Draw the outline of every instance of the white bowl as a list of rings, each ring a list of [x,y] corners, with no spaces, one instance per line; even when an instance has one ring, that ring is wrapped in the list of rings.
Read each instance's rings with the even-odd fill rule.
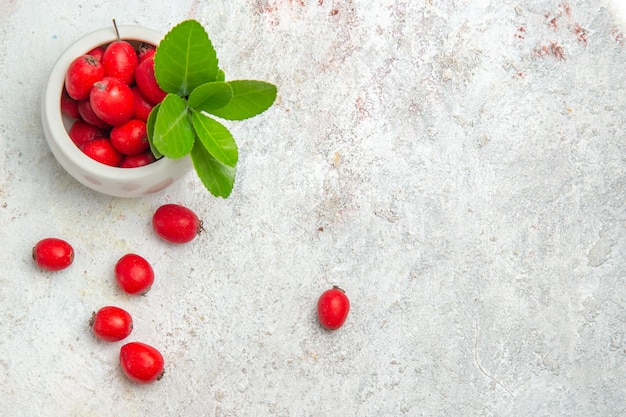
[[[68,47],[56,62],[51,72],[43,94],[41,114],[44,133],[48,144],[55,158],[68,173],[82,184],[98,192],[117,197],[139,197],[160,191],[177,181],[190,171],[192,164],[189,156],[176,160],[162,158],[150,164],[135,168],[121,168],[108,166],[92,159],[83,153],[73,142],[67,133],[72,121],[61,113],[60,102],[63,91],[66,71],[72,60],[98,46],[107,44],[117,39],[114,27],[110,27],[98,30],[83,37]],[[163,36],[161,33],[144,27],[129,25],[118,25],[121,38],[130,42],[146,42],[157,46]]]

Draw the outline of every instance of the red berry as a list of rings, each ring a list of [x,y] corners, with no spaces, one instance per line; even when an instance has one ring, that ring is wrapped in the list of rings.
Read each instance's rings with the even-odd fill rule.
[[[89,98],[78,102],[78,111],[81,118],[86,122],[94,126],[104,129],[111,126],[98,117],[94,112],[91,106]]]
[[[113,126],[118,126],[130,120],[134,112],[134,96],[131,89],[125,82],[118,78],[112,77],[106,77],[92,85],[90,96],[90,103],[93,110],[96,115],[105,122]]]
[[[131,342],[122,346],[120,350],[120,364],[124,373],[131,381],[142,384],[146,384],[162,378],[164,371],[164,360],[162,354],[155,348],[142,342]]]
[[[150,289],[154,281],[154,272],[149,262],[144,258],[136,254],[125,254],[116,264],[114,270],[116,280],[121,289],[128,294],[134,295],[147,293]]]
[[[86,143],[97,138],[101,138],[106,136],[106,132],[104,129],[100,128],[88,123],[81,119],[76,119],[73,123],[68,133],[69,136],[76,146],[80,148]]]
[[[183,206],[175,204],[165,204],[158,208],[155,212],[152,220],[153,228],[157,235],[169,242],[177,244],[181,244],[189,242],[201,231],[201,222],[193,211]]]
[[[135,155],[143,152],[148,149],[150,145],[148,140],[145,122],[135,119],[130,119],[129,121],[119,126],[113,128],[110,133],[110,139],[113,146],[120,152],[125,155]]]
[[[76,58],[69,66],[66,74],[65,83],[65,87],[70,97],[76,100],[82,100],[88,97],[92,88],[93,84],[101,80],[104,76],[104,68],[99,60],[90,55],[83,55]]]
[[[78,101],[71,98],[65,89],[64,89],[62,93],[61,100],[61,110],[62,114],[74,119],[79,119],[80,115],[78,111]]]
[[[56,238],[48,238],[40,240],[33,248],[32,255],[34,260],[39,267],[45,270],[52,271],[56,271],[64,269],[68,267],[72,264],[74,257],[74,251],[72,246],[64,240]]]
[[[138,65],[135,74],[135,80],[139,89],[146,100],[152,104],[155,105],[161,102],[167,94],[159,86],[156,80],[154,72],[154,56],[153,56],[146,59]]]
[[[156,159],[151,151],[148,150],[140,154],[124,156],[120,164],[120,168],[135,168],[147,165],[151,163],[155,162]]]
[[[133,328],[133,321],[131,315],[125,310],[121,308],[112,306],[106,306],[93,313],[90,323],[93,332],[96,337],[104,341],[113,342],[119,341],[129,336]]]
[[[343,290],[336,286],[326,291],[322,294],[318,300],[317,309],[318,318],[321,325],[326,329],[333,330],[340,328],[345,321],[348,315],[350,307],[350,303],[348,298]]]
[[[149,58],[155,55],[156,49],[154,45],[146,43],[142,43],[139,47],[137,51],[137,54],[139,62],[140,63]]]
[[[132,89],[134,95],[135,107],[133,118],[147,122],[149,115],[152,110],[154,106],[145,99],[137,86],[133,86]]]
[[[87,55],[91,55],[92,56],[98,60],[101,61],[102,57],[104,53],[105,49],[103,46],[98,46],[87,52]]]
[[[112,145],[109,139],[105,138],[98,138],[84,144],[80,149],[89,157],[103,164],[111,166],[119,166],[122,159],[122,154],[117,151]]]
[[[134,80],[135,70],[138,64],[138,59],[137,54],[131,44],[126,41],[118,40],[109,44],[106,48],[102,57],[102,62],[104,69],[104,77],[115,77],[119,78],[129,85],[133,83]]]

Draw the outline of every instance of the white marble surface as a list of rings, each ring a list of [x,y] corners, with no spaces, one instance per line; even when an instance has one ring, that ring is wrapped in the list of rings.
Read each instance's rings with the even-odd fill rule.
[[[626,173],[625,101],[626,28],[619,22],[620,10],[603,1],[423,0],[232,0],[127,2],[3,0],[0,4],[0,409],[3,416],[617,416],[626,415]],[[77,183],[60,168],[46,147],[40,123],[39,100],[47,74],[59,53],[84,33],[108,25],[112,18],[165,31],[184,18],[197,18],[208,29],[228,78],[262,78],[279,86],[278,104],[258,118],[230,125],[240,147],[239,175],[231,199],[211,198],[192,174],[159,195],[129,201],[96,194]],[[166,376],[151,386],[137,386],[126,381],[116,364],[120,343],[99,343],[90,335],[87,322],[92,311],[109,303],[129,309],[137,325],[130,338],[160,347],[166,359]],[[159,241],[149,229],[150,213],[165,201],[192,207],[203,219],[207,232],[189,245],[175,248]],[[152,260],[157,276],[152,292],[140,299],[123,296],[112,282],[112,264],[129,250]],[[64,237],[76,247],[76,263],[61,273],[42,273],[34,267],[29,253],[36,240],[48,236]],[[345,326],[334,334],[321,330],[314,317],[316,297],[333,283],[344,287],[353,303]]]

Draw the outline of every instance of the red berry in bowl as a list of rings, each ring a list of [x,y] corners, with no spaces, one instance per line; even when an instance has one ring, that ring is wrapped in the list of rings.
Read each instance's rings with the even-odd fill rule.
[[[125,293],[133,295],[144,294],[149,291],[154,281],[154,272],[149,262],[144,258],[136,254],[131,253],[125,255],[119,259],[115,266],[115,278],[119,286]]]
[[[106,77],[93,84],[90,95],[90,101],[91,107],[95,114],[105,122],[113,126],[118,126],[130,120],[134,112],[134,96],[131,89],[125,82],[118,78],[114,77]]]
[[[147,165],[153,163],[156,159],[151,151],[148,150],[140,154],[134,155],[128,155],[124,156],[120,164],[120,168],[135,168]]]
[[[86,122],[94,126],[104,129],[111,126],[98,117],[94,112],[91,106],[90,99],[88,98],[79,102],[78,103],[78,110],[80,117]]]
[[[81,119],[78,119],[73,122],[68,134],[71,139],[78,148],[82,147],[86,143],[98,138],[106,137],[106,130],[100,128],[88,123]]]
[[[155,212],[152,220],[153,228],[157,235],[170,243],[181,244],[189,242],[195,238],[201,231],[201,222],[193,211],[183,206],[175,204],[166,204],[159,207]]]
[[[114,342],[122,340],[129,336],[133,328],[133,323],[132,316],[125,310],[121,308],[113,306],[106,306],[93,313],[89,323],[95,336],[103,341]]]
[[[87,52],[87,55],[91,55],[92,56],[96,59],[100,61],[101,61],[102,57],[104,53],[105,48],[102,46],[98,46]]]
[[[139,62],[140,63],[154,55],[156,51],[156,47],[153,45],[148,43],[142,42],[139,47],[137,51],[137,54]]]
[[[140,120],[134,119],[130,119],[129,121],[119,126],[112,128],[110,135],[110,139],[113,146],[120,152],[125,155],[135,155],[146,151],[150,146],[147,135],[146,127],[146,123]]]
[[[32,256],[36,264],[42,269],[49,271],[56,271],[64,269],[70,266],[74,259],[74,251],[72,246],[67,242],[61,239],[55,238],[46,238],[39,241],[32,249]]]
[[[137,66],[135,76],[135,80],[144,98],[153,105],[159,104],[165,97],[167,93],[163,91],[157,83],[154,71],[154,56],[152,56],[147,58]]]
[[[84,144],[80,149],[89,157],[103,164],[116,167],[121,163],[122,158],[122,154],[120,153],[114,148],[109,139],[105,138],[97,138]]]
[[[317,311],[319,321],[322,326],[323,327],[330,330],[335,330],[341,327],[344,323],[348,315],[350,307],[350,303],[348,298],[345,293],[341,288],[334,286],[333,288],[326,291],[318,298]]]
[[[131,381],[141,384],[147,384],[162,378],[164,371],[164,360],[162,354],[155,348],[147,344],[139,342],[131,342],[122,346],[120,350],[120,365],[124,373]]]
[[[61,100],[61,110],[62,114],[74,119],[79,119],[80,115],[78,111],[78,101],[71,98],[65,89],[64,89],[62,93]]]
[[[149,115],[152,110],[154,106],[145,99],[137,86],[133,86],[132,89],[134,95],[135,101],[135,108],[133,118],[147,122]]]
[[[70,64],[65,77],[65,88],[69,96],[76,100],[85,100],[89,95],[93,85],[104,77],[104,68],[99,60],[90,55],[83,55],[78,57]]]
[[[122,79],[127,85],[131,85],[134,82],[135,70],[138,64],[138,60],[137,53],[129,42],[122,40],[118,40],[111,43],[107,46],[101,59],[104,69],[104,77],[116,77]]]

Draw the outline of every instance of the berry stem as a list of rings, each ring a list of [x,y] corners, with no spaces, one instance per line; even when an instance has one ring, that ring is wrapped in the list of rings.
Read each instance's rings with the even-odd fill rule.
[[[118,41],[122,40],[121,39],[117,25],[115,19],[113,18],[112,20],[116,34],[117,38]]]

